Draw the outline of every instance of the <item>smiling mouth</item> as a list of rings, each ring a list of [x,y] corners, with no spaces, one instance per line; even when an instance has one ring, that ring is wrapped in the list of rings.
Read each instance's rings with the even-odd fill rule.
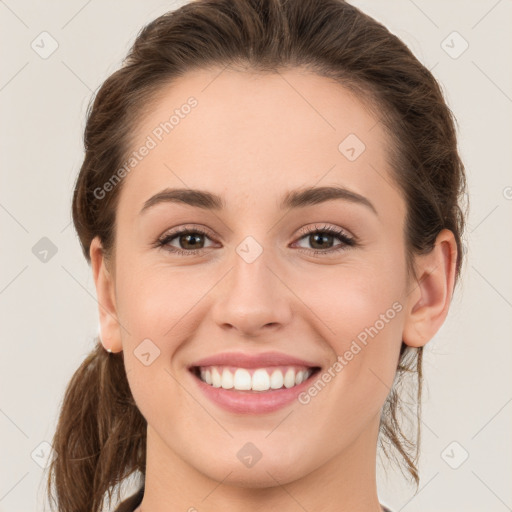
[[[292,388],[301,384],[315,375],[320,371],[321,367],[285,366],[275,366],[259,368],[246,368],[218,365],[220,366],[207,366],[203,367],[195,366],[191,367],[190,371],[193,375],[204,383],[212,387],[232,391],[242,391],[259,393]]]

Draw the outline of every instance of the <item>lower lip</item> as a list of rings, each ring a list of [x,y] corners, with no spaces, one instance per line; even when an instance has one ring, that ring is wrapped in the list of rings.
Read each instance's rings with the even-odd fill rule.
[[[192,377],[196,382],[202,392],[212,401],[222,408],[230,412],[246,414],[259,414],[272,412],[280,409],[292,403],[298,396],[302,392],[311,385],[311,379],[315,377],[318,372],[318,370],[300,384],[290,388],[282,388],[278,390],[271,390],[264,392],[229,390],[212,386],[204,382],[198,377],[191,372]]]

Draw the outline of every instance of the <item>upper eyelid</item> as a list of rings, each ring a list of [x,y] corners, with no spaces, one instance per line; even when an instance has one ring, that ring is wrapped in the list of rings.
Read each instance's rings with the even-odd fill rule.
[[[339,226],[330,225],[327,223],[315,223],[314,227],[308,226],[302,230],[304,235],[311,234],[309,233],[328,231],[340,232],[345,235],[349,238],[356,240],[356,237],[349,231],[343,227]]]
[[[200,225],[192,225],[187,224],[179,226],[172,228],[170,228],[163,233],[159,238],[161,239],[171,235],[178,235],[184,232],[198,232],[206,234],[213,234],[213,232],[208,228],[204,226]]]

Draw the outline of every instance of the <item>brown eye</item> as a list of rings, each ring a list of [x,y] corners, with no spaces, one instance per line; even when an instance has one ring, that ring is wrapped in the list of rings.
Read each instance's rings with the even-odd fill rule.
[[[336,237],[334,235],[318,232],[320,233],[316,233],[309,235],[309,242],[314,249],[328,249],[327,245],[331,246]]]
[[[201,239],[204,235],[197,233],[192,233],[188,234],[182,234],[177,237],[180,247],[186,249],[195,249],[202,248],[202,244],[204,244],[204,239],[201,244]]]
[[[207,232],[200,228],[195,228],[193,229],[184,227],[174,231],[165,235],[157,241],[157,246],[165,249],[172,253],[176,253],[182,255],[193,255],[206,248],[205,245],[205,240],[210,238]]]
[[[313,251],[316,254],[327,254],[344,250],[356,245],[355,239],[347,235],[345,231],[340,228],[335,228],[327,226],[321,227],[315,226],[314,228],[306,230],[306,234],[302,236],[300,240],[305,240],[310,246],[309,252]],[[335,239],[338,239],[341,243],[334,246],[333,245]]]

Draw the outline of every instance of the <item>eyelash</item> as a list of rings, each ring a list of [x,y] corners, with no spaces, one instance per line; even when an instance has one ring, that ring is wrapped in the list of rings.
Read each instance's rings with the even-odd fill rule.
[[[336,236],[342,243],[337,248],[322,250],[309,249],[299,248],[298,250],[302,252],[312,253],[315,255],[322,255],[337,253],[348,249],[357,245],[355,238],[349,237],[343,229],[326,226],[319,228],[316,224],[313,228],[306,228],[298,239],[300,240],[312,234],[326,234]],[[156,242],[156,247],[161,248],[175,254],[182,256],[193,256],[207,249],[204,248],[200,249],[185,250],[167,246],[170,242],[179,236],[185,234],[199,234],[210,238],[209,232],[199,227],[192,228],[184,226],[160,238]]]

